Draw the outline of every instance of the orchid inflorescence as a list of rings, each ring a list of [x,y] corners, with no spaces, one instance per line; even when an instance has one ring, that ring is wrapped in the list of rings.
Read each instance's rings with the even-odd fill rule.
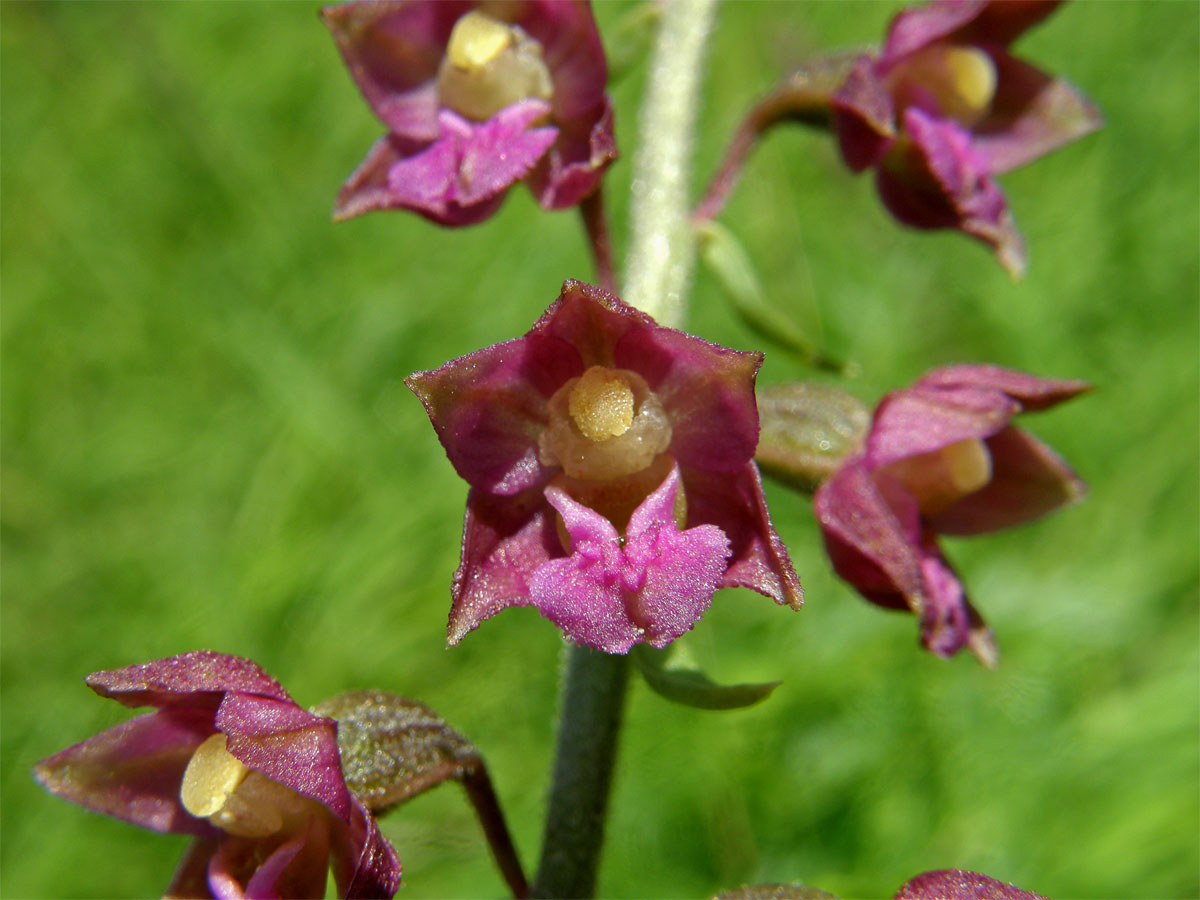
[[[996,642],[938,544],[940,535],[972,535],[1029,521],[1084,495],[1083,483],[1053,451],[1010,423],[1017,415],[1049,409],[1086,391],[1088,386],[979,363],[942,366],[883,398],[872,413],[850,394],[823,383],[755,387],[763,354],[730,349],[665,325],[616,295],[600,191],[617,151],[605,53],[590,8],[584,0],[356,0],[321,11],[349,73],[385,132],[345,183],[334,205],[335,219],[400,208],[450,227],[480,224],[497,212],[510,187],[524,181],[545,211],[580,208],[603,288],[570,278],[528,333],[408,377],[454,470],[469,484],[459,567],[452,580],[447,643],[452,646],[507,607],[532,606],[589,660],[636,658],[650,685],[672,699],[716,709],[756,702],[771,688],[728,691],[698,673],[669,669],[654,655],[694,629],[722,588],[747,587],[792,610],[803,605],[801,584],[768,512],[759,471],[811,494],[833,572],[873,604],[916,613],[924,648],[944,658],[968,647],[986,666],[998,662]],[[250,660],[201,650],[87,677],[90,688],[127,706],[154,709],[39,762],[35,776],[53,794],[151,830],[193,836],[167,896],[320,897],[330,874],[340,897],[393,896],[400,883],[400,862],[375,817],[446,779],[464,784],[505,879],[518,897],[530,891],[479,755],[471,744],[421,704],[374,691],[343,695],[307,711]],[[1057,3],[938,0],[897,14],[880,49],[813,60],[753,108],[693,220],[702,224],[718,214],[754,143],[778,122],[804,122],[829,134],[851,171],[873,170],[883,205],[906,226],[957,229],[988,244],[1010,273],[1025,271],[1025,247],[994,177],[1098,128],[1100,116],[1080,92],[1009,53],[1011,42],[1050,15]],[[951,870],[920,874],[897,898],[1037,896],[976,873]],[[549,828],[538,892],[554,893],[553,866],[576,866],[580,896],[591,887],[600,837],[575,857],[574,836]],[[721,896],[829,896],[809,887],[760,884]],[[612,752],[592,778],[603,814]],[[572,747],[568,707],[561,748]]]

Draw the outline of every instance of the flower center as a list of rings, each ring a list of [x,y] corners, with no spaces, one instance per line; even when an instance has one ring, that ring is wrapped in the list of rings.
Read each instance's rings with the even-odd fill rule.
[[[903,459],[881,469],[898,481],[916,500],[922,515],[929,516],[940,513],[962,498],[980,489],[990,481],[992,476],[992,460],[986,445],[977,438],[954,443],[938,450]]]
[[[910,106],[916,106],[954,120],[968,128],[976,124],[988,114],[996,92],[997,82],[996,67],[990,56],[977,48],[943,44],[935,44],[918,52],[898,66],[887,78],[888,86],[901,111]]]
[[[305,799],[294,791],[247,767],[226,749],[226,735],[218,732],[202,742],[193,754],[185,770],[180,790],[180,799],[185,809],[194,816],[208,819],[212,824],[233,835],[244,837],[264,837],[277,832],[307,805]]]
[[[485,121],[505,107],[526,98],[551,99],[553,92],[553,82],[542,56],[542,46],[517,26],[509,25],[478,11],[471,11],[459,18],[453,27],[445,55],[439,68],[437,88],[441,104],[474,121]]]
[[[582,375],[565,383],[549,400],[549,422],[539,439],[539,456],[544,465],[558,465],[572,478],[606,481],[640,472],[648,467],[671,443],[671,427],[662,406],[639,375],[631,371],[593,366]]]

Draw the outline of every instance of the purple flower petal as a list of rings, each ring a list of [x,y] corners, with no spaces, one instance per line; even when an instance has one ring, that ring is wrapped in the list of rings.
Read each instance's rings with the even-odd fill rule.
[[[344,782],[336,737],[337,722],[311,714],[291,701],[281,701],[232,692],[227,694],[218,711],[215,724],[218,730],[226,734],[228,751],[247,766],[309,798],[319,801],[345,822],[350,820],[351,796]]]
[[[672,428],[670,451],[682,466],[715,471],[737,471],[752,459],[758,441],[759,423],[754,391],[755,378],[763,359],[762,353],[734,351],[676,330],[657,328],[631,331],[623,337],[613,352],[617,367],[630,369],[642,375],[667,412]]]
[[[449,619],[447,644],[454,645],[483,621],[510,606],[521,606],[529,604],[529,577],[544,563],[564,553],[558,537],[553,511],[547,504],[540,488],[535,487],[519,495],[509,497],[492,495],[474,487],[468,496],[460,565],[454,576],[452,606]]]
[[[182,806],[179,795],[183,773],[194,751],[213,731],[213,712],[203,708],[168,708],[131,719],[37,763],[34,776],[49,791],[86,808],[160,833],[183,833],[206,836],[214,834],[214,827],[190,815]]]
[[[324,898],[330,854],[330,837],[327,823],[314,818],[309,820],[306,829],[283,843],[258,865],[245,885],[245,895],[249,898]]]
[[[551,73],[554,85],[553,111],[555,122],[568,123],[591,116],[604,95],[607,78],[607,66],[600,35],[587,0],[533,0],[521,7],[514,22],[542,45],[543,58]]]
[[[904,130],[909,139],[902,156],[893,163],[891,155],[876,171],[876,182],[881,198],[892,214],[903,223],[925,229],[954,228],[979,239],[993,248],[999,262],[1016,278],[1023,274],[1026,262],[1024,242],[1014,224],[1003,194],[993,179],[986,159],[972,148],[970,134],[952,122],[934,118],[911,106],[904,114]]]
[[[921,874],[912,879],[899,889],[893,900],[1047,900],[1042,896],[977,873],[960,870],[941,870]]]
[[[843,158],[849,168],[856,173],[879,164],[894,141],[896,133],[894,104],[890,95],[876,74],[876,61],[865,55],[860,57],[848,74],[845,81],[831,98],[834,126]]]
[[[899,61],[931,44],[941,41],[965,45],[988,44],[1007,46],[1027,30],[1040,22],[1053,12],[1062,0],[934,0],[926,5],[904,10],[893,19],[886,39],[882,60],[884,70],[888,70]]]
[[[985,441],[992,461],[992,474],[988,484],[946,509],[929,518],[929,524],[939,533],[953,535],[971,535],[1010,527],[1032,521],[1058,508],[1081,500],[1086,493],[1086,485],[1054,451],[1028,434],[1014,427],[1007,427]]]
[[[919,513],[915,501],[889,480],[883,489],[859,461],[850,461],[815,492],[814,507],[834,570],[869,600],[890,608],[908,608],[918,613],[923,609],[925,590],[920,543]]]
[[[866,459],[871,469],[919,454],[932,452],[962,441],[982,439],[999,432],[1020,410],[1020,405],[999,391],[968,387],[940,390],[924,390],[919,386],[887,395],[878,406],[866,444]]]
[[[323,8],[321,14],[332,34],[354,80],[373,111],[393,133],[416,140],[431,140],[438,135],[436,96],[433,85],[455,22],[475,4],[453,0],[438,2],[413,2],[409,0],[375,0],[371,2],[353,2]]]
[[[708,472],[692,468],[682,469],[689,525],[715,524],[731,543],[732,552],[722,583],[722,587],[746,587],[798,610],[803,604],[803,590],[784,545],[771,523],[757,467],[751,461],[736,473]]]
[[[583,118],[581,122],[562,127],[555,142],[528,179],[529,186],[541,206],[546,210],[564,209],[578,204],[597,188],[607,168],[618,156],[614,132],[612,102],[607,96],[603,96],[595,112]]]
[[[997,91],[990,114],[976,126],[973,146],[987,162],[992,174],[1001,174],[1029,163],[1102,127],[1103,119],[1097,107],[1075,88],[1064,80],[1054,78],[999,49],[990,49],[989,53],[997,69]]]
[[[374,817],[365,809],[357,798],[353,798],[355,813],[354,830],[348,852],[335,846],[334,863],[336,879],[340,895],[348,900],[369,900],[373,898],[393,896],[401,885],[401,866],[394,847],[383,836]]]
[[[571,556],[541,565],[530,580],[530,597],[541,613],[561,628],[569,639],[612,653],[625,653],[638,641],[661,647],[692,628],[708,607],[721,581],[730,544],[717,526],[707,525],[679,532],[672,515],[680,481],[677,467],[632,514],[623,546],[616,528],[606,519],[553,486],[546,489],[547,500],[557,509],[571,538]]]
[[[468,483],[496,494],[513,495],[544,482],[549,476],[537,456],[537,437],[548,422],[547,400],[563,383],[585,370],[579,353],[565,340],[532,333],[524,338],[505,342],[450,361],[435,371],[417,372],[405,380],[408,387],[420,398],[455,470]]]
[[[975,388],[1002,392],[1020,404],[1022,410],[1030,412],[1046,410],[1092,389],[1086,382],[1063,379],[1047,379],[994,365],[980,364],[962,364],[932,370],[917,381],[914,388]]]
[[[168,886],[163,893],[163,898],[199,898],[211,896],[208,878],[208,870],[210,863],[220,844],[220,839],[199,837],[190,842]]]
[[[102,696],[114,699],[129,707],[183,705],[217,707],[225,691],[239,691],[287,701],[291,699],[281,686],[255,663],[247,659],[211,651],[193,651],[176,656],[120,669],[93,673],[86,680],[87,685]]]

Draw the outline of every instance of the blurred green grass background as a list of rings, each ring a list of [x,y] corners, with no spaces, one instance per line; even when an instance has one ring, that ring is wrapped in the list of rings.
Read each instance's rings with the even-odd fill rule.
[[[376,687],[420,697],[476,741],[488,759],[527,865],[536,863],[552,743],[561,640],[529,609],[501,614],[450,652],[442,643],[465,494],[402,377],[526,330],[568,277],[591,277],[576,217],[541,213],[521,188],[488,224],[449,232],[402,213],[330,225],[331,199],[378,132],[309,4],[3,3],[0,8],[0,59],[3,361],[2,894],[6,897],[150,897],[163,889],[185,843],[88,814],[42,793],[28,774],[34,761],[128,716],[82,686],[86,673],[203,647],[254,657],[305,705],[350,688]],[[1055,897],[1196,897],[1199,893],[1197,570],[1198,9],[1191,1],[1071,4],[1020,43],[1020,53],[1080,84],[1105,110],[1107,129],[1003,180],[1033,257],[1027,281],[1014,287],[981,248],[959,236],[902,231],[883,214],[868,179],[847,175],[826,136],[782,129],[760,148],[722,221],[743,238],[774,301],[863,371],[850,387],[868,402],[938,364],[975,359],[1096,383],[1095,394],[1025,423],[1069,458],[1093,486],[1088,502],[1023,530],[946,545],[1002,645],[998,671],[920,653],[915,620],[871,608],[830,576],[807,500],[769,484],[773,514],[809,592],[798,615],[747,592],[724,592],[687,642],[714,677],[785,681],[767,704],[724,715],[678,708],[634,684],[599,891],[614,897],[699,897],[746,882],[800,880],[849,897],[885,896],[917,871],[950,866],[980,870]],[[718,15],[698,148],[697,191],[748,103],[812,50],[878,40],[894,3],[728,3]],[[452,787],[418,799],[383,822],[404,861],[407,898],[502,895],[465,801]],[[617,244],[622,247],[644,64],[613,86],[624,157],[607,180]],[[757,347],[702,272],[694,287],[692,331],[739,348]],[[785,354],[769,353],[761,384],[808,375]],[[610,29],[628,5],[599,3],[601,29]]]

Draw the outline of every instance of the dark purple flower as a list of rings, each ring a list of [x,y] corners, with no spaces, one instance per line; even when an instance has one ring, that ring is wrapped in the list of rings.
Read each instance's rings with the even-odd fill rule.
[[[1047,900],[1042,896],[977,873],[960,870],[943,870],[923,873],[910,880],[900,888],[893,900]]]
[[[228,898],[323,897],[330,865],[341,897],[392,897],[400,883],[400,865],[393,848],[380,833],[376,821],[344,782],[337,742],[337,723],[301,709],[278,683],[249,660],[208,651],[199,651],[122,669],[93,673],[86,682],[94,691],[130,707],[153,706],[156,710],[118,725],[38,763],[35,776],[49,791],[87,808],[159,832],[195,836],[166,892],[167,896]]]
[[[1083,496],[1085,485],[1053,451],[1009,423],[1018,413],[1045,410],[1089,389],[1083,382],[1043,379],[991,365],[960,365],[932,371],[910,388],[887,395],[879,404],[864,443],[815,494],[815,508],[834,570],[870,601],[889,608],[909,609],[921,616],[922,639],[928,650],[948,658],[966,645],[987,665],[997,656],[990,632],[964,594],[962,585],[945,560],[937,544],[936,535],[972,535],[1026,522]]]
[[[917,228],[956,228],[992,246],[1000,263],[1016,277],[1023,273],[1026,261],[1025,246],[994,177],[1025,164],[1100,127],[1102,119],[1095,107],[1072,86],[1009,54],[1008,47],[1016,38],[1051,14],[1060,0],[935,0],[925,6],[904,11],[893,19],[881,54],[861,56],[832,100],[834,122],[844,159],[854,171],[874,168],[878,190],[887,208],[901,221]]]
[[[587,0],[517,0],[500,4],[463,0],[358,0],[321,10],[357,86],[388,131],[341,188],[334,218],[345,219],[373,210],[405,208],[445,225],[470,225],[494,214],[512,183],[525,179],[543,209],[563,209],[577,204],[596,189],[606,167],[617,157],[611,103],[605,92],[607,67],[600,38]]]
[[[753,455],[760,431],[753,387],[762,354],[733,351],[664,327],[599,288],[568,280],[560,296],[525,337],[499,344],[410,377],[407,383],[421,399],[455,470],[470,484],[460,566],[454,578],[448,640],[453,645],[485,619],[510,606],[533,605],[576,642],[621,654],[640,641],[660,648],[695,625],[719,587],[745,586],[798,608],[801,589],[784,547],[769,520]]]

